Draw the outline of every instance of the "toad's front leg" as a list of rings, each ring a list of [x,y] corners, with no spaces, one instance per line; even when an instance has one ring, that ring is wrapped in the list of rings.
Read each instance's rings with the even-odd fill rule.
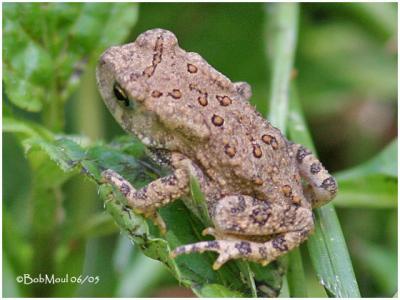
[[[153,221],[160,229],[164,233],[166,228],[165,224],[157,212],[156,209],[169,203],[178,198],[188,194],[189,190],[189,173],[188,166],[191,161],[186,161],[181,155],[177,154],[172,155],[172,165],[177,168],[170,175],[157,179],[141,189],[137,190],[125,179],[117,173],[109,169],[102,173],[103,181],[114,185],[126,198],[129,206],[131,206],[135,212],[143,214],[144,216],[153,220]]]

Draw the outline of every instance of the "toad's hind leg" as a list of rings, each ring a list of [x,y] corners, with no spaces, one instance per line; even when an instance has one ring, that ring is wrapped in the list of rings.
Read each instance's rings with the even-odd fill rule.
[[[216,270],[229,260],[242,258],[243,259],[260,263],[265,266],[266,265],[297,246],[306,239],[311,228],[303,228],[303,229],[282,234],[274,237],[269,241],[262,243],[236,239],[232,239],[209,241],[205,241],[176,248],[172,253],[172,257],[182,254],[186,254],[196,252],[213,251],[219,253],[219,255],[212,267]]]
[[[306,239],[308,235],[313,228],[313,223],[312,214],[310,210],[297,206],[281,206],[263,201],[247,196],[229,196],[220,200],[217,205],[214,220],[216,228],[209,228],[205,230],[205,233],[214,235],[218,240],[212,241],[206,241],[179,247],[173,251],[173,256],[195,252],[214,251],[219,253],[219,257],[214,264],[214,269],[217,269],[230,259],[236,259],[241,258],[252,261],[258,262],[265,265],[274,260],[281,255],[297,246]],[[263,242],[255,242],[258,236],[273,236],[270,240]]]
[[[295,205],[285,205],[279,204],[265,200],[259,200],[254,197],[239,195],[225,197],[218,201],[215,210],[214,223],[216,231],[228,234],[251,236],[264,236],[287,232],[302,229],[312,218],[312,212],[308,209]]]
[[[303,146],[298,144],[293,144],[292,149],[295,154],[300,174],[309,184],[304,190],[304,194],[311,203],[313,208],[319,207],[327,203],[335,197],[338,188],[336,181],[332,175],[331,176],[318,159],[307,149]]]

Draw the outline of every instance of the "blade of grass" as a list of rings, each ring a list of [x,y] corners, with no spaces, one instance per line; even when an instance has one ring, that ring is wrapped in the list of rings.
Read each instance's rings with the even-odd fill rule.
[[[316,219],[316,233],[310,238],[308,243],[313,264],[322,283],[331,295],[345,297],[360,297],[359,291],[345,243],[336,214],[332,205],[328,205],[315,211]],[[271,57],[273,62],[271,96],[271,105],[269,118],[272,124],[285,131],[289,98],[289,84],[292,67],[296,39],[298,7],[294,4],[279,4],[272,6],[273,18],[270,29],[274,33],[272,53]],[[304,272],[291,272],[287,278],[291,296],[301,296],[307,293],[298,282],[305,282]],[[292,104],[291,108],[297,108],[297,123],[293,123],[293,128],[303,133],[303,139],[302,144],[312,149],[313,145],[300,112],[298,102]],[[300,251],[296,250],[290,254],[290,268],[302,270]],[[292,101],[298,101],[294,96]],[[295,141],[300,142],[300,136]]]
[[[299,6],[296,3],[292,4],[285,3],[283,4],[276,4],[268,5],[267,8],[271,18],[267,28],[267,34],[270,38],[271,45],[270,52],[270,60],[272,63],[272,72],[271,95],[269,114],[268,118],[273,125],[281,129],[282,133],[286,131],[289,97],[289,88],[290,80],[293,64],[297,38]],[[306,297],[307,294],[303,266],[299,249],[294,249],[289,255],[290,261],[287,278],[291,297]]]
[[[350,258],[341,228],[334,208],[332,204],[328,204],[320,208],[314,210],[315,220],[315,232],[308,240],[307,244],[311,258],[312,263],[319,279],[329,295],[337,297],[360,297],[360,294]],[[288,128],[291,139],[296,142],[304,145],[315,153],[315,149],[300,108],[300,104],[292,88],[293,96],[290,107],[290,111],[289,124]]]
[[[302,262],[301,253],[299,247],[294,251],[292,251],[288,254],[289,258],[289,262],[287,274],[287,280],[289,288],[289,293],[291,297],[299,298],[303,298],[307,297],[306,280],[304,274],[304,270]]]
[[[268,119],[273,125],[279,128],[282,132],[286,132],[286,122],[288,113],[289,91],[289,85],[293,64],[297,38],[298,16],[299,11],[298,4],[294,3],[284,3],[282,4],[271,4],[267,6],[271,19],[268,25],[267,32],[271,46],[270,51],[270,60],[272,63],[272,77],[269,114]]]
[[[397,165],[398,167],[397,155],[398,141],[394,138],[383,150],[368,161],[349,169],[341,171],[335,174],[340,189],[340,193],[335,199],[335,207],[341,206],[346,207],[355,207],[388,208],[397,208],[397,188],[398,184],[397,175]]]

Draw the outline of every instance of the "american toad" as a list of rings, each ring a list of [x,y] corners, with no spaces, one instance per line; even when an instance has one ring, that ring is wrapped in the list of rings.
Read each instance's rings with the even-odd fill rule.
[[[204,241],[174,249],[173,256],[193,252],[214,251],[220,254],[214,265],[216,270],[228,260],[241,258],[265,265],[297,246],[307,238],[313,228],[312,208],[319,207],[332,199],[337,191],[336,181],[309,150],[289,141],[250,105],[251,87],[245,82],[234,83],[207,63],[199,54],[185,51],[179,47],[175,35],[167,30],[155,29],[142,33],[134,43],[108,48],[100,58],[97,69],[97,81],[102,98],[118,123],[128,132],[137,136],[149,149],[156,160],[171,167],[172,174],[154,181],[138,191],[112,169],[104,171],[103,176],[105,181],[114,185],[123,193],[134,210],[152,219],[164,231],[165,225],[156,209],[176,199],[189,195],[189,177],[195,175],[206,198],[209,214],[215,227],[205,229],[203,233],[215,236],[216,241]]]

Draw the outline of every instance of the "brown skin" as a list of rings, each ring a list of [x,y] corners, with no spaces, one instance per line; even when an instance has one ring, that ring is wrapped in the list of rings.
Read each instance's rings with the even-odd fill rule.
[[[215,251],[220,254],[213,268],[218,268],[230,259],[241,258],[266,264],[300,244],[313,229],[312,207],[319,207],[332,199],[337,191],[336,181],[310,152],[302,146],[290,142],[248,103],[251,93],[250,85],[242,82],[234,83],[217,71],[196,53],[187,52],[179,48],[176,37],[170,32],[162,29],[154,29],[141,34],[134,43],[108,49],[101,57],[97,69],[97,79],[100,91],[105,103],[115,118],[126,131],[139,137],[151,150],[156,160],[167,164],[173,169],[172,175],[156,180],[137,192],[124,178],[109,169],[103,175],[105,181],[113,184],[121,190],[135,210],[151,218],[165,231],[165,226],[155,209],[180,197],[189,196],[189,175],[195,176],[199,181],[207,201],[209,212],[216,228],[207,228],[204,233],[214,235],[217,240],[178,247],[172,255],[194,252]],[[305,179],[309,184],[303,188],[301,178]]]

